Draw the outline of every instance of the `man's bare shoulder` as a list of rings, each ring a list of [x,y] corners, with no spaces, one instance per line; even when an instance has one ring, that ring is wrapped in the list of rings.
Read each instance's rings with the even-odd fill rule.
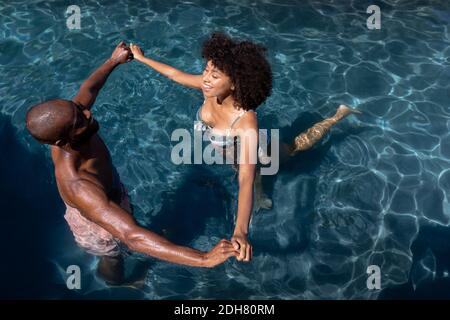
[[[108,198],[105,190],[100,184],[80,176],[77,177],[73,177],[69,179],[57,179],[58,186],[61,196],[66,203],[71,206],[80,210],[84,210],[98,208],[108,203]]]

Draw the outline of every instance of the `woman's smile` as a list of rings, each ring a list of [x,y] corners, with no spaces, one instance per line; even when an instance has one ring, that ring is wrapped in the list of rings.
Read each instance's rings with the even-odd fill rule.
[[[206,92],[209,92],[212,88],[213,90],[213,87],[204,83],[202,85],[202,90]]]

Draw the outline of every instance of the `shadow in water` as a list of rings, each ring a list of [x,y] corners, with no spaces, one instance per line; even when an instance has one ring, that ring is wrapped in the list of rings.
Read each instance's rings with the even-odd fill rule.
[[[358,134],[367,129],[363,127],[349,127],[344,120],[336,125],[340,127],[340,132],[329,132],[315,145],[310,149],[298,153],[280,165],[279,171],[276,175],[268,176],[263,176],[262,181],[265,193],[273,199],[275,184],[281,185],[285,189],[291,182],[295,183],[295,188],[285,192],[290,193],[278,201],[282,200],[286,203],[273,203],[274,209],[278,212],[285,212],[292,215],[287,219],[276,214],[272,211],[263,210],[256,214],[255,223],[265,225],[263,233],[272,235],[266,239],[260,234],[254,235],[255,240],[254,247],[262,252],[274,255],[284,255],[292,253],[301,253],[309,247],[311,226],[315,218],[315,209],[314,204],[316,197],[316,186],[319,178],[313,173],[321,164],[332,146],[336,146],[352,134]],[[305,131],[316,123],[325,120],[317,113],[305,112],[289,126],[284,127],[280,129],[280,140],[285,143],[291,143],[296,136]],[[276,119],[265,118],[260,122],[269,124]],[[279,235],[280,241],[274,241],[273,234]],[[295,177],[303,176],[301,180],[295,181]]]
[[[438,225],[433,226],[422,226],[417,237],[411,247],[413,258],[410,275],[407,283],[383,290],[379,298],[382,299],[450,299],[450,278],[448,274],[450,271],[450,228]],[[425,277],[423,281],[417,281],[415,271],[431,252],[434,259],[434,265],[430,271],[434,272],[434,276]],[[413,283],[418,283],[414,291]]]
[[[162,209],[157,215],[153,217],[151,222],[147,228],[168,238],[169,240],[181,245],[190,245],[191,242],[200,235],[204,235],[209,236],[206,231],[208,223],[212,218],[215,222],[214,227],[219,233],[210,235],[215,237],[224,238],[230,238],[234,226],[232,214],[230,214],[230,206],[231,196],[225,188],[217,176],[203,165],[190,166],[188,173],[184,175],[183,181],[178,189],[162,198]]]
[[[52,297],[57,287],[52,284],[52,273],[56,271],[50,262],[51,256],[51,236],[52,228],[62,222],[63,203],[60,199],[55,185],[52,181],[52,169],[43,153],[32,154],[20,143],[15,129],[11,124],[11,120],[9,116],[0,115],[0,184],[0,194],[1,222],[0,243],[2,255],[2,262],[0,266],[0,273],[2,277],[0,281],[0,298],[10,299],[17,298],[39,298]]]

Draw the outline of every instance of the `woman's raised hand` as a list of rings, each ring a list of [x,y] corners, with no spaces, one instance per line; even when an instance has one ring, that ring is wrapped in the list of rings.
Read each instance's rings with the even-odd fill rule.
[[[129,46],[134,57],[134,59],[138,60],[144,57],[144,54],[142,50],[138,45],[131,43],[130,42],[130,46]]]

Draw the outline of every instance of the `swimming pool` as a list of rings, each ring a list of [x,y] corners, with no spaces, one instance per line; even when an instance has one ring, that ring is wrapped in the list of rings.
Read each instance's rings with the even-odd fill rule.
[[[0,291],[3,297],[73,298],[212,299],[351,299],[450,297],[449,191],[450,185],[450,33],[450,4],[446,1],[377,1],[382,13],[381,30],[368,30],[366,26],[368,1],[122,1],[85,1],[81,5],[81,30],[67,30],[64,12],[71,2],[16,1],[0,4],[0,122],[1,138],[0,183],[2,219],[0,236],[4,261],[1,265]],[[274,203],[273,208],[253,215],[250,240],[254,247],[254,259],[249,265],[232,260],[212,270],[190,268],[148,259],[146,284],[142,289],[108,288],[94,278],[95,260],[77,248],[63,218],[64,206],[57,193],[48,149],[35,143],[24,130],[24,114],[31,105],[52,98],[72,98],[85,78],[109,56],[119,39],[138,43],[149,56],[189,72],[199,73],[204,65],[200,55],[201,42],[214,30],[222,30],[233,36],[261,42],[269,48],[268,56],[274,72],[274,94],[257,110],[261,127],[282,129],[286,136],[310,126],[318,120],[331,115],[340,102],[359,108],[365,115],[348,118],[334,127],[328,139],[317,148],[299,155],[264,183]],[[177,128],[192,128],[198,106],[202,103],[202,94],[179,86],[135,62],[119,67],[110,77],[97,100],[94,112],[101,125],[100,133],[109,147],[115,164],[130,193],[137,221],[179,243],[207,251],[218,238],[231,236],[237,199],[237,188],[232,169],[225,166],[188,165],[178,166],[170,162],[171,132]],[[71,292],[65,285],[65,268],[71,264],[81,265],[83,289]],[[381,290],[368,290],[366,269],[370,264],[381,267]],[[127,261],[131,268],[143,259],[133,254]]]

